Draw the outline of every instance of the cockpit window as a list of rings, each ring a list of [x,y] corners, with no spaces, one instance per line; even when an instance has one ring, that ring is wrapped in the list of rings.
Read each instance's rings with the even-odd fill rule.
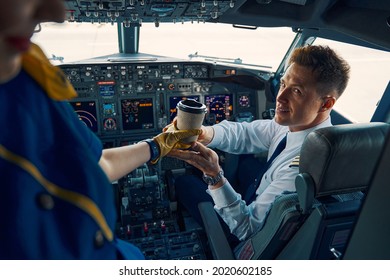
[[[65,23],[61,24],[51,23],[41,24],[42,28],[39,33],[34,34],[32,41],[39,44],[46,54],[52,61],[55,64],[71,62],[115,53],[119,52],[118,45],[118,37],[116,25],[107,24],[75,23]]]
[[[362,47],[324,39],[317,38],[313,44],[325,44],[336,50],[339,54],[349,62],[351,66],[351,75],[349,83],[344,93],[336,103],[335,108],[355,122],[369,122],[375,110],[377,105],[389,82],[390,57],[390,53],[385,51],[375,50],[371,48]]]
[[[140,44],[140,52],[144,52],[149,53],[188,59],[190,55],[197,55],[202,58],[212,61],[214,57],[224,61],[241,61],[246,64],[251,64],[270,67],[271,70],[276,70],[296,34],[289,28],[260,28],[253,30],[239,28],[235,28],[231,25],[207,23],[193,24],[187,23],[183,24],[179,23],[174,24],[171,23],[162,25],[156,29],[153,24],[145,24],[141,27]]]
[[[140,29],[139,44],[139,53],[143,53],[185,59],[202,59],[210,62],[218,58],[220,62],[232,62],[262,66],[271,71],[276,70],[295,36],[291,28],[257,28],[256,30],[237,28],[227,24],[197,23],[192,24],[187,22],[183,24],[179,23],[164,23],[157,27],[152,23],[143,23]],[[33,41],[39,43],[49,57],[53,59],[56,63],[77,61],[110,54],[118,53],[118,33],[116,24],[69,23],[59,24],[47,23],[42,25],[42,31],[34,35]]]

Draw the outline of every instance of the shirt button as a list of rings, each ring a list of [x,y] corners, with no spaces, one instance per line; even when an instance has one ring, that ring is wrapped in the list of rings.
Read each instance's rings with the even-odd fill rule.
[[[40,194],[39,194],[37,198],[38,205],[43,209],[48,210],[52,210],[55,204],[53,199],[51,195],[44,193]]]
[[[104,237],[101,231],[99,229],[95,234],[95,236],[94,243],[97,248],[101,248],[104,244]]]

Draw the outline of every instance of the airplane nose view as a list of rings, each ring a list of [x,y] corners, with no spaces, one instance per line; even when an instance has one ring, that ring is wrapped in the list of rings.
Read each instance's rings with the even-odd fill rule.
[[[4,217],[0,234],[0,260],[90,260],[203,261],[226,261],[231,267],[245,260],[390,260],[390,215],[387,210],[390,151],[389,127],[390,117],[390,2],[385,0],[82,0],[46,1],[6,0],[0,13],[0,100],[3,131],[0,136],[1,212]],[[271,268],[251,263],[256,275],[272,275]],[[127,262],[119,271],[119,275],[136,275]],[[236,274],[237,269],[221,272],[222,266],[212,275]]]

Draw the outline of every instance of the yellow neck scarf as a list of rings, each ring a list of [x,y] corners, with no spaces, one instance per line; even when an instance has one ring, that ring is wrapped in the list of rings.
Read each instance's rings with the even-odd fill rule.
[[[53,99],[58,101],[71,99],[77,96],[77,94],[73,87],[64,74],[60,68],[53,65],[51,63],[41,49],[36,45],[32,44],[30,48],[27,52],[23,54],[22,59],[22,66],[25,71],[43,88],[49,97]]]

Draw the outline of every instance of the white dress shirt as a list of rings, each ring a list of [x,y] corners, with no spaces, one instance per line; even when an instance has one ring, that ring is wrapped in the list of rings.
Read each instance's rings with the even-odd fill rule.
[[[256,154],[268,149],[268,158],[270,158],[276,147],[283,137],[287,134],[287,140],[286,147],[276,159],[265,173],[256,192],[256,199],[248,206],[241,196],[234,190],[228,181],[220,188],[207,191],[213,199],[215,204],[214,208],[223,219],[229,227],[232,234],[236,235],[240,240],[244,240],[262,228],[268,213],[276,197],[287,192],[295,192],[295,178],[298,173],[298,166],[291,165],[292,161],[299,155],[301,146],[307,134],[319,128],[331,126],[330,116],[327,120],[316,126],[302,131],[294,132],[289,132],[288,126],[282,126],[278,124],[273,120],[256,120],[250,123],[244,122],[243,123],[224,121],[219,124],[213,126],[215,132],[213,140],[207,146],[211,148],[217,148],[223,151],[235,154],[246,154],[251,153]]]

